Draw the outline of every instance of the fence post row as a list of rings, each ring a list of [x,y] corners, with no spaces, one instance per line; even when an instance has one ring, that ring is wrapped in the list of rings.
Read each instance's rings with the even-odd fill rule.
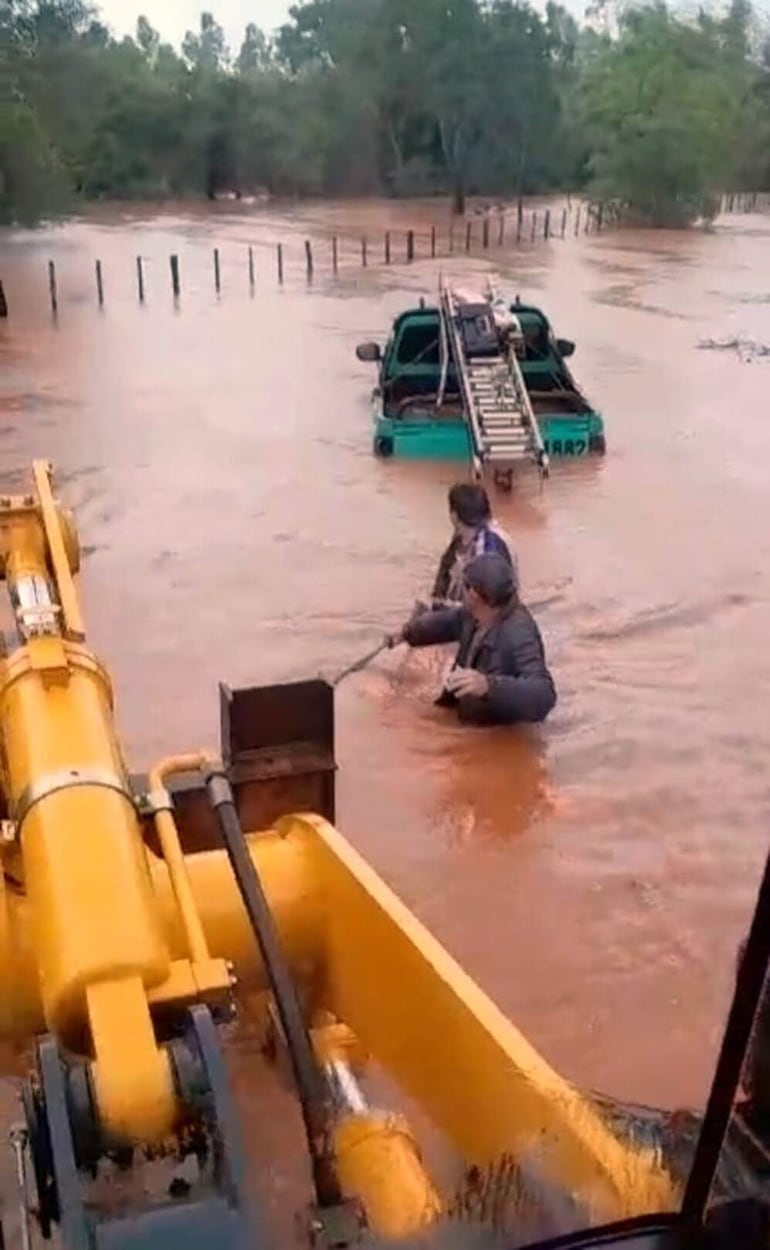
[[[574,236],[600,231],[617,223],[622,217],[603,202],[577,202],[574,212]],[[766,211],[770,205],[770,192],[739,192],[723,192],[719,201],[719,211],[724,214]],[[437,226],[431,224],[429,239],[429,258],[456,252],[455,219],[450,219],[443,251]],[[52,259],[47,264],[50,307],[53,314],[57,316],[59,304],[56,265]],[[174,300],[180,299],[181,285],[179,256],[171,253],[169,261]],[[95,259],[95,276],[97,300],[100,309],[105,305],[104,267],[101,259]],[[135,259],[138,302],[145,304],[146,290],[143,256],[137,255]],[[315,263],[312,240],[304,240],[305,270],[308,281],[313,280]],[[256,283],[254,247],[250,244],[247,249],[249,290],[253,295]],[[405,234],[405,263],[415,261],[415,229],[408,229]],[[543,240],[557,237],[557,227],[551,225],[551,207],[543,210]],[[213,249],[214,281],[217,294],[221,293],[221,257],[219,247]],[[481,224],[481,248],[490,248],[490,213],[485,211]],[[506,211],[498,210],[497,246],[504,247],[506,234]],[[279,286],[284,284],[284,244],[276,244],[277,275]],[[524,231],[524,213],[520,202],[516,207],[516,223],[515,244],[520,245]],[[331,264],[334,275],[339,273],[339,240],[335,234],[331,239]],[[385,266],[392,263],[392,232],[385,230],[383,258]],[[465,252],[470,254],[473,244],[473,218],[465,218]],[[365,234],[360,237],[361,266],[367,269],[369,262],[369,240]],[[10,304],[0,279],[0,319],[8,319]],[[565,239],[572,205],[561,210],[559,237]],[[538,211],[531,210],[529,240],[536,242],[538,227]]]

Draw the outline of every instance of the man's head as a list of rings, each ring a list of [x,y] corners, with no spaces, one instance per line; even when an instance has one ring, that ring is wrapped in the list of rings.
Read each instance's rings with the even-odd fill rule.
[[[516,590],[513,570],[507,560],[499,554],[482,554],[469,561],[464,573],[464,598],[467,608],[478,622],[482,624],[489,623],[514,603],[516,596]]]
[[[456,533],[461,537],[470,538],[477,530],[491,519],[492,514],[488,495],[483,487],[475,483],[462,482],[454,485],[449,489],[448,498],[450,518]]]

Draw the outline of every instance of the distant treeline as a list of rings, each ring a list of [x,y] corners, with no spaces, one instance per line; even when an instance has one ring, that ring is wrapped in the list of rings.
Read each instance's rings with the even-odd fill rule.
[[[303,0],[272,38],[249,24],[239,51],[227,49],[222,29],[208,12],[176,52],[140,17],[134,38],[115,39],[83,0],[0,0],[0,222],[26,222],[69,209],[80,199],[242,195],[451,194],[458,213],[468,193],[509,197],[558,189],[585,193],[652,224],[683,224],[715,212],[720,190],[770,187],[770,47],[747,0],[733,0],[722,18],[683,19],[659,3],[616,11],[600,0],[582,28],[561,5],[549,0],[544,17],[522,0]]]

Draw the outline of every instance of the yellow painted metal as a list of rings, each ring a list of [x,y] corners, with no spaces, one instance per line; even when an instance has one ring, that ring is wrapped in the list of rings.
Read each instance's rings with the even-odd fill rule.
[[[251,853],[267,894],[282,946],[297,977],[303,985],[315,985],[322,976],[323,936],[322,903],[310,874],[311,863],[300,841],[269,833],[248,836]],[[269,988],[261,958],[225,852],[216,851],[186,856],[186,866],[196,910],[200,916],[207,945],[218,957],[210,962],[218,966],[233,964],[244,989],[262,991]],[[0,1037],[19,1041],[45,1027],[39,979],[37,974],[38,948],[32,934],[30,905],[27,898],[9,888],[0,874]],[[181,1001],[202,992],[189,960],[186,934],[165,861],[147,850],[151,886],[169,962],[167,974],[153,986],[145,988],[150,1004]]]
[[[36,952],[30,933],[28,903],[18,883],[13,881],[4,873],[0,871],[0,1037],[7,1042],[16,1043],[24,1042],[39,1033],[44,1026],[44,1022],[37,970]]]
[[[466,1160],[483,1165],[505,1155],[537,1161],[544,1174],[590,1203],[597,1219],[672,1208],[677,1200],[669,1176],[655,1169],[653,1158],[619,1143],[581,1096],[546,1063],[338,833],[318,817],[285,819],[276,831],[248,837],[249,844],[295,975],[319,1011],[331,1012],[352,1029],[358,1042],[419,1102]],[[267,985],[258,950],[242,910],[224,852],[210,852],[186,857],[191,886],[210,949],[233,963],[243,989],[264,989]],[[186,953],[186,940],[165,863],[150,855],[150,874],[170,955],[179,960]],[[33,993],[23,959],[17,963],[19,978],[9,990],[25,1020],[34,1015]],[[9,928],[24,928],[23,911],[17,905]],[[360,1159],[370,1156],[359,1140],[350,1129]]]
[[[344,1193],[359,1200],[365,1213],[368,1226],[375,1235],[386,1238],[405,1239],[419,1236],[442,1215],[442,1204],[434,1186],[423,1165],[419,1147],[404,1116],[374,1109],[351,1107],[340,1114],[333,1130],[333,1148],[340,1182]],[[368,1057],[350,1028],[326,1011],[317,1012],[312,1034],[314,1049],[323,1069],[338,1065],[350,1073],[363,1069]]]
[[[149,986],[162,981],[168,973],[170,958],[157,915],[136,811],[127,793],[97,785],[54,790],[29,807],[18,832],[46,1023],[67,1041],[78,1035],[82,1026],[87,985],[95,981],[137,975]],[[29,662],[28,646],[17,651],[0,667],[0,750],[3,788],[12,812],[30,791],[47,778],[71,772],[94,772],[115,778],[116,785],[127,784],[120,753],[111,730],[111,690],[107,674],[84,649],[64,643],[68,667],[66,684],[49,688]]]
[[[172,1130],[176,1100],[167,1061],[154,1037],[145,990],[161,983],[169,976],[171,961],[151,883],[147,858],[112,719],[112,691],[107,674],[85,647],[65,640],[61,631],[83,634],[61,519],[51,497],[49,476],[36,465],[37,497],[24,498],[18,507],[6,499],[7,524],[0,522],[0,562],[11,587],[29,577],[48,587],[53,609],[62,609],[62,590],[67,613],[53,616],[47,637],[32,637],[0,664],[0,781],[7,807],[15,822],[15,842],[3,856],[3,868],[20,870],[27,897],[28,935],[33,945],[45,1023],[69,1047],[81,1049],[90,1032],[94,1080],[102,1122],[134,1140],[156,1140]],[[6,890],[4,918],[11,917]]]
[[[323,1006],[345,1021],[376,1058],[423,1107],[467,1160],[485,1165],[505,1154],[535,1163],[545,1176],[582,1197],[598,1220],[676,1208],[677,1196],[668,1173],[657,1170],[652,1152],[636,1151],[617,1140],[583,1097],[555,1072],[334,828],[317,816],[279,821],[277,831],[306,845],[324,902],[325,932]]]
[[[333,1131],[333,1148],[343,1192],[360,1200],[370,1228],[375,1235],[391,1239],[405,1239],[420,1235],[442,1215],[440,1200],[422,1165],[419,1149],[403,1117],[380,1111],[370,1111],[365,1113],[344,1115]]]
[[[150,1142],[159,1142],[173,1132],[178,1116],[178,1103],[167,1051],[157,1046],[144,986],[139,976],[127,976],[91,984],[87,990],[87,1009],[95,1058],[91,1066],[91,1078],[102,1125],[119,1139]]]
[[[170,797],[165,789],[165,781],[171,776],[182,773],[202,771],[211,764],[211,759],[204,752],[193,754],[168,757],[154,766],[149,773],[150,799],[157,805],[154,815],[154,822],[170,877],[173,890],[184,928],[189,957],[192,961],[205,962],[209,960],[209,951],[202,925],[191,890],[190,882],[175,823]]]
[[[50,491],[50,471],[36,467],[37,498],[0,499],[0,568],[7,578],[44,577],[60,609],[63,633],[33,638],[0,663],[0,784],[17,837],[0,842],[4,879],[0,888],[0,1032],[18,1037],[44,1022],[67,1047],[92,1047],[92,1081],[101,1120],[115,1132],[134,1140],[158,1141],[172,1131],[179,1111],[167,1059],[155,1036],[152,1013],[160,1005],[219,994],[229,986],[226,961],[232,962],[244,988],[266,989],[264,969],[224,852],[182,857],[171,813],[156,813],[163,860],[145,848],[113,722],[110,677],[86,647],[70,640],[83,630],[70,576],[77,546]],[[426,1112],[467,1161],[483,1165],[507,1155],[539,1166],[544,1176],[581,1197],[597,1220],[672,1208],[677,1198],[668,1175],[657,1170],[650,1155],[632,1150],[614,1137],[584,1099],[546,1063],[334,828],[318,817],[297,815],[247,840],[310,1019],[332,1021],[348,1030]],[[437,1217],[437,1200],[404,1122],[359,1111],[341,1120],[336,1131],[338,1163],[346,1184],[362,1198],[376,1227],[388,1235],[406,1235]],[[197,755],[164,762],[150,780],[157,793],[170,769],[201,765]]]
[[[305,985],[314,984],[321,973],[323,925],[322,901],[311,873],[311,865],[300,842],[269,832],[246,837],[248,844],[267,896],[282,946],[295,973]],[[185,859],[196,907],[200,914],[207,943],[217,956],[232,964],[244,988],[265,990],[268,984],[255,938],[247,917],[226,853],[217,851],[187,855]],[[185,936],[166,865],[162,860],[149,855],[150,871],[170,950],[176,959],[185,955]]]
[[[588,1203],[597,1220],[675,1208],[679,1197],[668,1174],[659,1170],[651,1153],[634,1150],[617,1140],[584,1098],[552,1069],[335,829],[318,817],[286,817],[272,833],[247,839],[297,979],[312,993],[312,1005],[349,1025],[358,1041],[426,1111],[469,1162],[488,1164],[505,1154],[535,1162],[553,1180]],[[238,913],[235,890],[220,852],[187,857],[191,880],[211,949],[233,961],[243,987],[266,987],[256,946]],[[153,866],[153,878],[160,889],[164,869]]]
[[[52,466],[49,462],[37,461],[33,463],[33,474],[42,520],[42,527],[47,539],[48,553],[62,611],[65,637],[72,641],[84,641],[85,630],[72,576],[79,569],[79,546],[76,528],[69,514],[57,507],[52,494]]]

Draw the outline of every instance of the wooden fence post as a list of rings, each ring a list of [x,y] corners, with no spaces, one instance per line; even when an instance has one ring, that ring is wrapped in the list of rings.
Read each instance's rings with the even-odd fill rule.
[[[140,304],[143,304],[145,299],[145,294],[142,256],[137,256],[136,259],[137,279],[138,287],[138,296]]]
[[[56,279],[55,264],[51,259],[48,263],[49,289],[52,312],[56,316],[58,309],[58,301]]]
[[[103,307],[104,303],[104,292],[102,270],[102,266],[101,262],[98,258],[95,263],[95,271],[97,292],[97,296],[99,307]]]
[[[180,280],[178,256],[175,254],[170,256],[170,264],[172,283],[172,290],[174,299],[178,299],[180,294]]]

